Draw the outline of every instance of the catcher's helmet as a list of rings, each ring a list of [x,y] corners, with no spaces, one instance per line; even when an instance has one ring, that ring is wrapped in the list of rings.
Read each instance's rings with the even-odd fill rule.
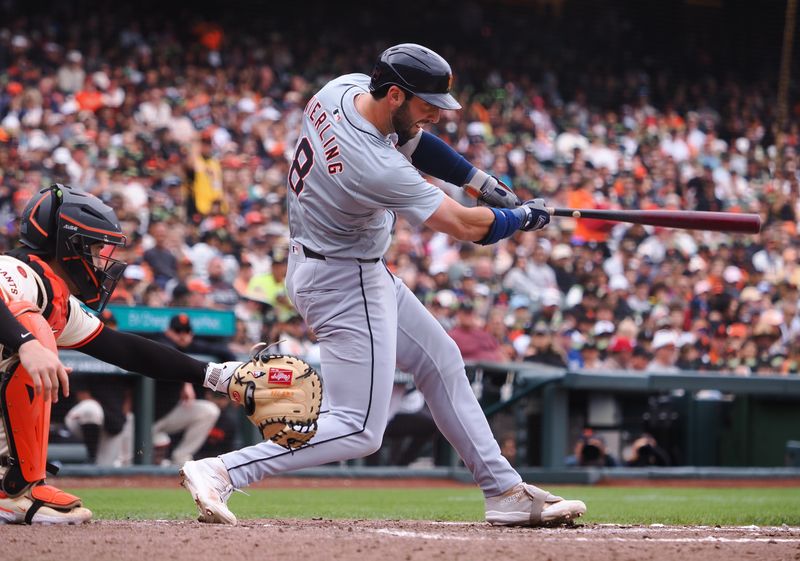
[[[375,91],[386,85],[395,85],[409,91],[429,103],[442,109],[458,109],[462,107],[449,92],[452,80],[451,68],[445,59],[433,51],[418,44],[404,43],[386,49],[380,56],[373,70],[370,85],[370,91]]]
[[[54,184],[36,194],[26,206],[20,220],[20,240],[22,244],[40,253],[55,259],[78,289],[77,297],[93,310],[102,311],[128,264],[111,258],[115,246],[124,246],[126,241],[114,211],[96,197],[84,191],[60,184]]]

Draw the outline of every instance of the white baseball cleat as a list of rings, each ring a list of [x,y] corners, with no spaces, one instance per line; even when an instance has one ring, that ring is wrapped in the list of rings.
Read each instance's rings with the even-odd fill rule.
[[[45,525],[56,524],[63,524],[74,525],[88,522],[92,517],[92,512],[88,509],[80,506],[67,509],[63,509],[42,505],[33,511],[34,502],[27,493],[17,497],[9,497],[4,493],[0,493],[0,524],[41,524]],[[33,514],[29,514],[32,510]]]
[[[237,521],[236,517],[228,508],[226,503],[234,490],[226,468],[220,458],[207,458],[202,460],[186,462],[180,470],[182,480],[181,484],[190,492],[198,508],[200,522],[236,525]]]
[[[548,526],[569,523],[586,513],[586,506],[582,500],[566,500],[532,485],[520,483],[502,495],[486,498],[486,521],[491,524],[496,525],[529,526]]]

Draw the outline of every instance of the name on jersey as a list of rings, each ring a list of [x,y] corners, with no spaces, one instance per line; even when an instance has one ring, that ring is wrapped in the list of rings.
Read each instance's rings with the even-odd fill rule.
[[[331,130],[333,123],[328,114],[322,107],[321,103],[313,96],[305,108],[304,113],[309,119],[313,127],[316,131],[322,144],[327,164],[328,173],[332,175],[343,171],[343,165],[341,161],[336,158],[340,158],[340,152],[336,137],[332,130]]]
[[[14,295],[18,295],[19,291],[16,283],[13,277],[9,273],[4,270],[0,270],[0,273],[5,280],[8,285],[10,293]]]

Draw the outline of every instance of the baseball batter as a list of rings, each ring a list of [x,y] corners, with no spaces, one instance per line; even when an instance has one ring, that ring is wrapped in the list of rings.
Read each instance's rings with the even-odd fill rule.
[[[316,435],[309,444],[291,452],[269,441],[215,458],[185,464],[182,472],[206,522],[236,523],[225,502],[232,491],[273,474],[370,455],[381,446],[396,367],[412,374],[442,433],[456,449],[486,497],[486,520],[493,524],[530,525],[565,522],[585,513],[584,502],[559,498],[524,482],[503,456],[469,384],[458,347],[405,284],[388,270],[381,258],[389,246],[397,215],[460,239],[490,245],[520,230],[542,229],[550,220],[542,199],[520,204],[515,195],[496,179],[475,168],[442,141],[421,129],[439,120],[441,110],[461,108],[449,92],[452,75],[448,62],[431,50],[415,44],[401,44],[383,52],[371,76],[360,74],[343,75],[327,84],[309,101],[288,179],[291,242],[287,286],[291,300],[320,340],[325,397]],[[488,206],[466,208],[423,179],[419,170],[469,189]]]

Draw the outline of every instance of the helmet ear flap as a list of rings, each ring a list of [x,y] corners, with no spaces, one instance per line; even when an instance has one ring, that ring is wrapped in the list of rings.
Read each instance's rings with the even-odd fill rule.
[[[61,200],[60,195],[62,185],[55,184],[47,188],[40,190],[28,203],[22,213],[20,223],[20,241],[26,246],[32,249],[54,253],[56,245],[57,231],[57,215]]]

